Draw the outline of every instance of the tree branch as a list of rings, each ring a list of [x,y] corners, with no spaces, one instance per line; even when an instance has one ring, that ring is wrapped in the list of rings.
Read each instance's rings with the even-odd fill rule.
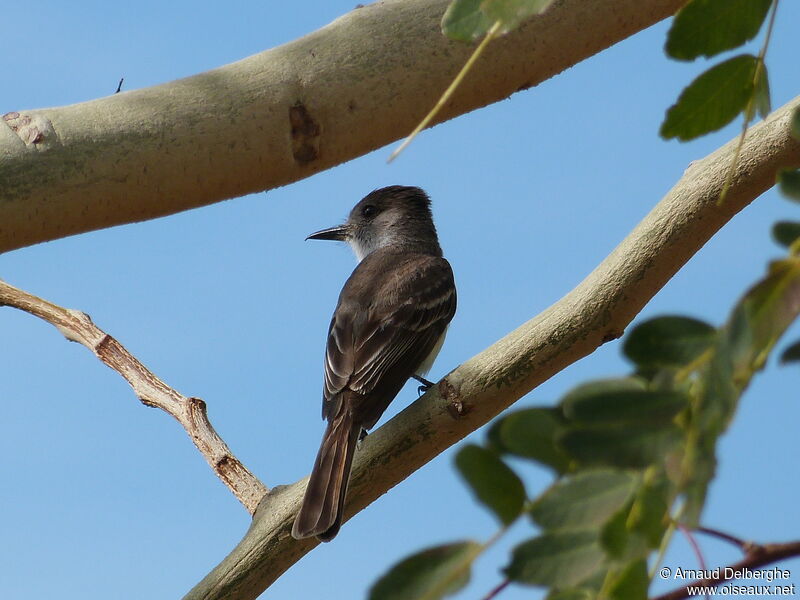
[[[738,142],[738,137],[704,159],[692,163],[678,183],[610,255],[575,289],[547,310],[449,373],[436,387],[366,438],[354,461],[345,516],[352,516],[453,444],[480,427],[545,380],[609,340],[616,339],[655,293],[733,216],[772,185],[780,168],[800,165],[800,144],[791,137],[789,126],[792,111],[800,105],[798,97],[749,130],[725,202],[719,207],[717,201]],[[265,497],[255,514],[253,524],[237,547],[185,597],[189,600],[228,598],[254,599],[280,575],[316,545],[316,540],[294,541],[290,535],[291,524],[302,498],[305,480],[292,485],[276,488]]]
[[[690,588],[699,587],[715,587],[725,581],[740,578],[735,576],[726,577],[725,574],[748,569],[753,569],[780,561],[791,557],[800,556],[800,540],[795,542],[760,545],[753,545],[742,560],[719,570],[720,576],[695,581],[685,586],[663,595],[653,598],[653,600],[680,600],[690,596]]]
[[[437,100],[472,51],[472,46],[450,41],[441,34],[439,23],[450,0],[386,0],[356,9],[327,26],[300,39],[212,71],[150,88],[122,92],[97,100],[64,107],[8,112],[0,121],[0,252],[91,230],[158,217],[293,182],[366,153],[407,135]],[[439,123],[529,88],[675,12],[685,0],[560,0],[540,17],[493,43],[437,119]]]
[[[184,427],[192,441],[217,475],[252,515],[255,511],[259,502],[269,490],[237,459],[216,432],[208,420],[205,402],[198,398],[184,396],[168,386],[150,371],[115,339],[98,328],[86,313],[61,307],[28,293],[0,280],[0,306],[10,306],[32,314],[55,326],[67,339],[81,344],[94,353],[100,360],[127,380],[143,404],[161,409],[171,415]]]
[[[697,527],[694,531],[708,535],[727,542],[739,548],[742,552],[747,553],[754,547],[757,546],[754,542],[744,540],[732,535],[718,530],[706,527]]]

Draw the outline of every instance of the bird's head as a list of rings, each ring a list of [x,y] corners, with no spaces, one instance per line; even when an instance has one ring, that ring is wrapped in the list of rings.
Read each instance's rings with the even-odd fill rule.
[[[352,209],[346,222],[342,225],[322,230],[311,234],[305,239],[346,241],[352,247],[359,261],[376,249],[391,246],[401,249],[419,250],[441,255],[430,209],[430,201],[426,193],[420,188],[403,186],[390,186],[373,191],[365,197]]]

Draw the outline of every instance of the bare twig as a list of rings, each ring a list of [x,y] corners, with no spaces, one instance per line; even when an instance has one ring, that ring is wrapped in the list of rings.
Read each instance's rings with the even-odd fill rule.
[[[678,524],[678,526],[689,542],[698,560],[701,569],[705,571],[706,567],[706,563],[701,549],[694,536],[690,530],[682,524]],[[709,596],[707,593],[704,597],[708,600]]]
[[[504,579],[501,583],[494,587],[487,595],[483,597],[483,600],[493,600],[511,583],[511,579]]]
[[[187,397],[166,385],[123,347],[117,340],[97,327],[86,313],[64,308],[32,295],[5,282],[0,279],[0,306],[8,306],[25,311],[55,326],[67,339],[81,344],[94,353],[101,361],[121,375],[131,386],[143,404],[161,409],[171,415],[184,427],[192,441],[214,471],[252,515],[259,502],[268,490],[231,452],[227,445],[218,435],[208,420],[205,402],[199,398]]]
[[[751,549],[741,561],[718,570],[719,576],[695,581],[670,592],[654,598],[651,600],[680,600],[690,596],[690,588],[703,587],[714,587],[728,580],[737,578],[734,576],[725,576],[746,569],[753,569],[780,561],[791,557],[800,556],[800,540],[795,542],[760,545],[751,545]]]
[[[704,527],[697,527],[695,531],[726,541],[738,547],[742,552],[746,554],[750,552],[755,548],[759,546],[753,542],[744,540],[732,535],[715,529]]]

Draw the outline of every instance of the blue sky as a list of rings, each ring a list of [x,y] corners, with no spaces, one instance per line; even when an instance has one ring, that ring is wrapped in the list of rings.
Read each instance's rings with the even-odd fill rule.
[[[739,123],[693,143],[664,142],[656,134],[665,110],[705,64],[674,63],[663,57],[664,22],[526,92],[427,131],[391,166],[388,147],[287,187],[156,220],[50,242],[0,256],[0,278],[52,301],[86,311],[172,387],[207,400],[211,420],[237,456],[269,486],[294,482],[308,473],[323,429],[319,414],[324,336],[340,287],[355,265],[350,251],[333,243],[303,242],[308,233],[340,222],[354,203],[371,190],[389,184],[420,185],[430,193],[443,248],[456,273],[460,307],[431,377],[440,377],[554,302],[580,282],[674,184],[687,166],[737,134]],[[179,426],[164,414],[141,406],[121,378],[48,325],[16,310],[0,309],[0,411],[3,490],[0,494],[0,586],[4,598],[106,599],[177,598],[190,589],[238,542],[248,526],[249,516],[205,464]],[[353,2],[299,2],[290,3],[232,2],[225,6],[184,2],[131,4],[34,2],[16,27],[6,27],[0,45],[0,66],[4,75],[0,112],[81,102],[112,93],[122,76],[127,90],[158,84],[216,67],[309,33],[353,8]],[[333,543],[320,546],[281,578],[263,598],[358,599],[379,574],[404,555],[424,546],[467,537],[487,539],[495,530],[494,519],[476,505],[454,472],[452,448],[348,523]],[[705,514],[705,524],[762,542],[798,538],[796,439],[798,370],[770,365],[746,393],[734,425],[720,444],[720,468]],[[798,218],[798,210],[770,190],[739,215],[662,290],[638,318],[678,312],[721,324],[734,301],[782,251],[768,238],[774,220]],[[798,94],[796,26],[800,19],[798,2],[782,2],[768,59],[775,108]],[[614,341],[523,397],[517,406],[549,405],[572,386],[588,379],[627,373],[629,369]],[[519,526],[480,562],[466,598],[479,598],[495,585],[510,544],[532,534],[526,526]],[[702,539],[709,565],[737,561],[737,550]],[[690,568],[698,566],[684,541],[678,538],[665,564]],[[533,468],[525,471],[529,494],[547,487],[549,475]],[[388,417],[417,396],[409,384],[388,411]],[[531,598],[530,590],[519,588],[505,591],[504,599]],[[800,570],[798,559],[781,565]]]

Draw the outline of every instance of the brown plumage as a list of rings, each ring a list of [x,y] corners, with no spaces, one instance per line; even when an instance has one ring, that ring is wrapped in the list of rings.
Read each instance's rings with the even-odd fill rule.
[[[456,292],[451,267],[441,254],[426,195],[420,189],[394,186],[371,193],[356,206],[345,225],[312,234],[311,239],[335,239],[348,241],[362,260],[344,285],[329,328],[325,359],[322,414],[328,423],[309,481],[302,507],[295,520],[292,535],[297,539],[314,536],[325,542],[331,540],[340,528],[353,456],[362,430],[368,430],[375,424],[411,375],[423,375],[433,361],[456,309]]]

